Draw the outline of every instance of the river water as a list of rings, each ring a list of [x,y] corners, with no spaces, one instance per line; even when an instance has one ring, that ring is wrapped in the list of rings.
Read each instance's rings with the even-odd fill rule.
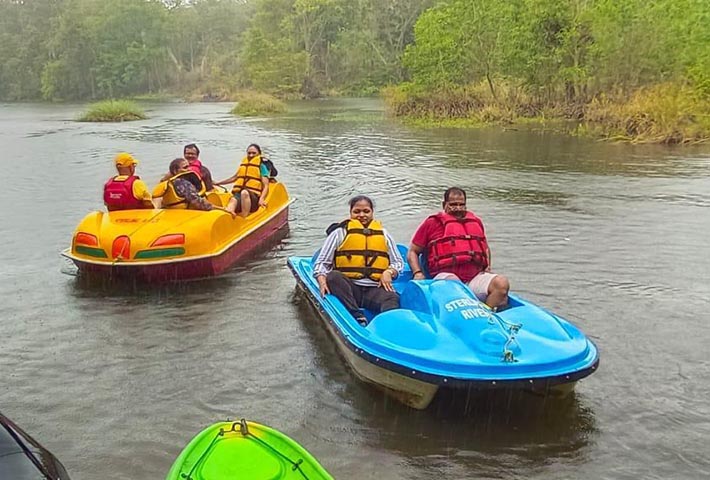
[[[694,479],[710,477],[710,361],[704,349],[710,340],[710,148],[668,148],[608,144],[528,129],[414,129],[389,121],[375,100],[329,100],[293,104],[285,116],[244,120],[228,115],[229,104],[148,104],[149,120],[120,124],[74,123],[82,105],[0,105],[0,137],[6,181],[0,191],[2,218],[0,257],[1,332],[0,365],[0,409],[60,457],[74,480],[114,478],[160,479],[192,436],[212,422],[243,417],[278,428],[305,446],[337,479],[522,478]],[[347,198],[360,192],[374,196],[377,216],[400,242],[407,243],[420,220],[438,209],[444,188],[459,185],[469,192],[469,206],[486,222],[495,270],[508,275],[515,292],[573,321],[598,344],[602,360],[599,371],[578,384],[575,395],[564,402],[504,394],[457,396],[444,394],[427,411],[409,411],[358,380],[347,368],[315,314],[298,294],[286,263],[287,256],[311,254],[324,239],[324,227],[347,216]],[[153,186],[184,144],[194,141],[202,148],[202,160],[219,180],[232,174],[248,143],[257,142],[269,153],[296,202],[292,205],[289,236],[276,248],[216,279],[162,287],[90,285],[76,278],[58,253],[68,246],[74,227],[86,213],[101,206],[102,184],[113,173],[112,158],[118,151],[130,151],[140,160],[139,173]]]

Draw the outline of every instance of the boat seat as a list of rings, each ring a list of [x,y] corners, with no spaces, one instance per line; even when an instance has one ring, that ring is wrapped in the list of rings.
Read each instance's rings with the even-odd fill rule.
[[[428,299],[429,286],[432,281],[430,280],[424,280],[420,281],[412,281],[407,283],[400,296],[400,308],[419,312],[432,315],[432,306]]]
[[[395,309],[377,315],[367,327],[371,334],[388,342],[410,350],[429,350],[435,347],[437,343],[437,332],[436,327],[431,321],[431,317],[411,310]]]
[[[223,194],[220,195],[220,192],[213,190],[206,194],[206,200],[212,204],[219,207],[226,207],[228,200],[229,202],[229,197],[227,197]]]

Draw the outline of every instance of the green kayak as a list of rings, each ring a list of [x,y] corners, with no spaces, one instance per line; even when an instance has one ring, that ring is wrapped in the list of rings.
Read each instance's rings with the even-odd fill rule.
[[[299,480],[332,479],[315,458],[296,442],[285,435],[271,428],[242,419],[240,422],[219,422],[207,428],[194,437],[177,458],[167,476],[167,480],[229,480],[233,479],[268,480],[295,479]]]

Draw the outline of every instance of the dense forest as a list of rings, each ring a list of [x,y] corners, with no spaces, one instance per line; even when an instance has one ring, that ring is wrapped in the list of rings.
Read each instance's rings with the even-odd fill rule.
[[[227,98],[234,92],[248,88],[285,98],[310,98],[325,95],[367,95],[383,91],[393,113],[428,120],[460,118],[477,121],[512,121],[524,117],[559,117],[607,122],[634,117],[622,130],[644,129],[645,118],[636,114],[663,107],[672,110],[655,116],[692,116],[691,126],[670,142],[705,138],[693,130],[710,129],[710,2],[703,0],[426,0],[0,0],[0,100],[74,100],[112,98],[161,93]]]
[[[65,100],[106,98],[158,92],[186,93],[196,89],[205,93],[221,92],[247,88],[284,96],[313,97],[337,91],[341,93],[375,93],[380,86],[404,80],[406,74],[401,58],[406,46],[412,43],[414,24],[421,13],[433,4],[431,0],[240,0],[153,1],[139,0],[0,0],[0,100]]]

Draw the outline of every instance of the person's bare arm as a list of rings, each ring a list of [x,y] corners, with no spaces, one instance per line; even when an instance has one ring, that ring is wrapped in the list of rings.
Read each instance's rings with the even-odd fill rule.
[[[216,182],[213,182],[214,185],[222,185],[232,183],[236,180],[237,176],[236,172],[235,174],[227,179]]]
[[[267,206],[266,197],[268,195],[269,187],[270,182],[268,177],[262,177],[262,189],[259,200],[259,205],[265,207]]]
[[[407,256],[407,260],[410,266],[413,275],[413,279],[418,280],[425,279],[425,275],[422,271],[421,265],[419,259],[419,255],[423,252],[424,248],[412,243],[408,251]]]

